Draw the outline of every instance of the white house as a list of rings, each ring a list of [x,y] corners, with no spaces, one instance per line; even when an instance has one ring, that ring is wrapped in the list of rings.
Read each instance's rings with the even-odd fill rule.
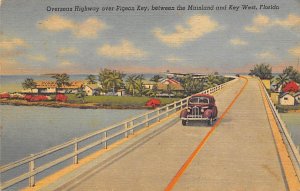
[[[296,92],[298,93],[294,94],[295,102],[298,104],[300,104],[300,92]]]
[[[84,90],[88,96],[91,96],[96,94],[99,90],[98,91],[99,87],[97,84],[88,84],[84,86]]]
[[[280,95],[280,99],[279,100],[281,105],[295,105],[295,97],[288,93],[283,93],[285,94]]]
[[[149,81],[147,80],[143,80],[143,86],[147,89],[153,89],[153,86],[156,85],[156,82]]]

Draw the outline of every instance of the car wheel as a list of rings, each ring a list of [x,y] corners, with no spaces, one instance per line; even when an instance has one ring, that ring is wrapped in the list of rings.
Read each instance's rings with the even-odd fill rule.
[[[186,126],[187,122],[186,120],[182,120],[182,125],[185,126]]]

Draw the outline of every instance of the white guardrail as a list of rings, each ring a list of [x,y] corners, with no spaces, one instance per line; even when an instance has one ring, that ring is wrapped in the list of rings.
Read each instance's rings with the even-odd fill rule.
[[[285,144],[290,158],[292,162],[297,175],[299,182],[300,180],[300,156],[299,151],[295,145],[291,137],[291,135],[288,131],[286,125],[282,119],[281,119],[280,115],[277,110],[275,105],[272,101],[268,93],[261,80],[260,81],[262,85],[268,101],[268,103],[271,109],[275,119],[278,126],[283,140]]]
[[[189,97],[188,97],[175,102],[148,112],[144,114],[108,127],[74,139],[60,145],[55,146],[39,153],[33,154],[20,160],[8,164],[0,167],[0,172],[3,179],[3,174],[13,170],[15,171],[11,177],[1,183],[1,190],[8,188],[27,179],[29,182],[29,187],[33,187],[35,184],[36,175],[68,160],[74,161],[62,167],[73,164],[77,164],[80,158],[80,154],[93,149],[95,150],[93,152],[100,150],[94,147],[101,146],[100,149],[106,149],[111,144],[122,139],[126,138],[131,134],[141,129],[159,121],[164,118],[186,107]],[[233,80],[201,92],[199,93],[211,94],[238,80],[238,78],[231,76]],[[26,171],[22,174],[18,173],[20,171]],[[53,173],[58,170],[55,169]],[[23,169],[25,164],[25,170]],[[23,168],[20,170],[17,168]],[[44,161],[41,159],[44,158]]]

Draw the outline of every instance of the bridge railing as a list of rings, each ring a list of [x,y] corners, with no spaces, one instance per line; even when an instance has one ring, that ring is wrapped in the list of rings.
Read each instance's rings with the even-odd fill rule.
[[[276,122],[278,126],[284,142],[286,146],[288,153],[292,162],[297,175],[299,182],[300,180],[300,156],[299,151],[293,141],[290,135],[284,122],[281,118],[275,105],[272,101],[265,87],[263,85],[264,92],[267,98],[268,103],[270,107],[275,118]],[[262,81],[261,84],[263,84]]]
[[[1,190],[8,188],[26,180],[29,182],[29,187],[33,187],[35,184],[37,174],[41,173],[49,169],[64,163],[60,168],[73,164],[77,164],[79,160],[92,153],[100,150],[101,149],[107,149],[109,145],[134,134],[136,131],[149,126],[186,107],[189,97],[183,99],[153,110],[133,118],[113,125],[108,127],[85,135],[74,139],[62,144],[50,148],[39,153],[33,154],[20,160],[8,164],[0,167],[0,171],[2,175],[2,180],[5,176],[3,174],[14,170],[14,171],[7,180],[2,181]],[[199,93],[211,94],[223,88],[228,85],[237,81],[237,77],[235,79],[225,83],[203,91]],[[55,169],[49,174],[53,173],[60,169]],[[18,172],[24,172],[21,174]]]

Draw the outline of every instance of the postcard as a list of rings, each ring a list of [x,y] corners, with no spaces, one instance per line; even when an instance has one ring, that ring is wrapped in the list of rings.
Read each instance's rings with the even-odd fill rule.
[[[200,190],[262,190],[267,191],[300,190],[299,146],[300,142],[300,70],[300,2],[296,0],[241,1],[225,0],[185,0],[162,1],[156,0],[113,0],[0,0],[0,57],[1,165],[1,190],[131,190]]]

